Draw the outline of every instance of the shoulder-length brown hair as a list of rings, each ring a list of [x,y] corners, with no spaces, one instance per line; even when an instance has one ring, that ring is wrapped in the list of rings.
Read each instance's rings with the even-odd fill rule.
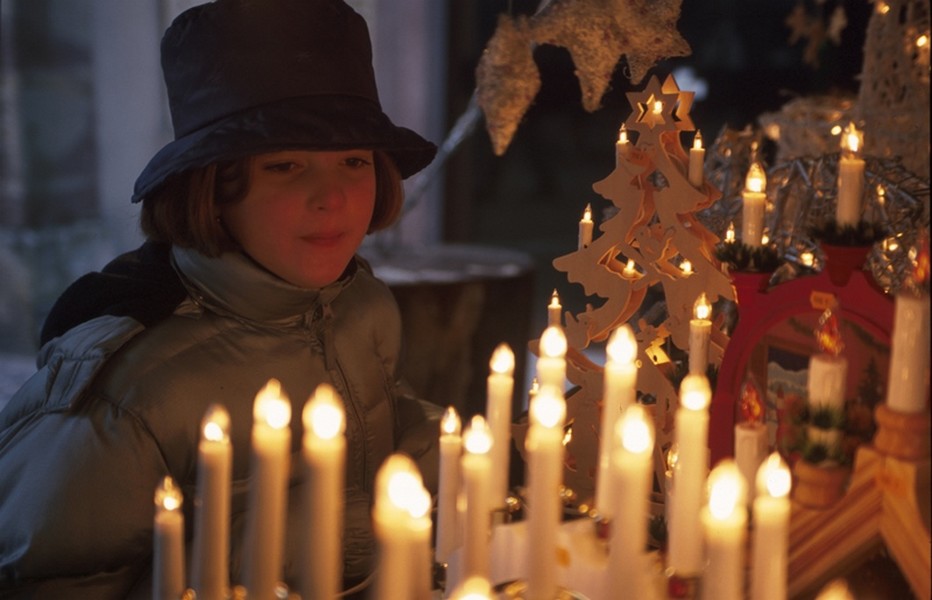
[[[249,169],[251,157],[216,163],[172,176],[154,193],[143,200],[139,226],[147,238],[197,250],[205,255],[213,257],[237,248],[236,242],[230,238],[215,215],[215,207],[238,202],[244,198],[249,187]],[[403,204],[404,196],[401,176],[392,159],[384,152],[375,149],[373,154],[376,177],[376,194],[374,210],[369,229],[369,233],[390,227],[398,218]]]

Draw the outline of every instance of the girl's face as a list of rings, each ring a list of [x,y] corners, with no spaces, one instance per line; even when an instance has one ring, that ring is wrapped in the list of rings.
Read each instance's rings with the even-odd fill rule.
[[[299,287],[311,289],[319,288],[336,281],[343,272],[367,233],[375,205],[376,181],[373,152],[369,150],[331,151],[289,150],[254,156],[249,165],[249,189],[242,201],[220,207],[220,216],[227,231],[253,259],[278,276]]]

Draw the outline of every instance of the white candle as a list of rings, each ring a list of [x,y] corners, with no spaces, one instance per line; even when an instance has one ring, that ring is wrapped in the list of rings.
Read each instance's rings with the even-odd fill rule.
[[[751,600],[787,600],[788,530],[791,507],[789,496],[792,478],[788,467],[778,453],[774,451],[762,464],[756,475],[756,484],[757,492],[753,505],[753,540],[752,545]]]
[[[548,326],[541,335],[539,347],[539,356],[536,364],[538,381],[541,388],[552,386],[562,395],[565,386],[566,368],[565,356],[567,349],[567,340],[561,327]]]
[[[463,572],[465,576],[477,576],[488,577],[490,572],[491,480],[492,461],[489,453],[493,443],[491,433],[484,418],[480,415],[475,415],[463,435],[463,442],[465,450],[462,462],[463,478],[466,495],[466,509],[463,550]]]
[[[155,506],[153,549],[153,598],[157,600],[176,600],[182,597],[185,585],[184,560],[184,524],[181,510],[183,502],[182,493],[170,476],[166,476],[155,490]]]
[[[192,564],[191,587],[201,598],[222,598],[228,593],[229,577],[228,569],[232,452],[229,436],[230,419],[229,414],[223,406],[215,404],[209,407],[202,422],[198,454],[197,488],[194,510],[194,537],[192,549]]]
[[[412,590],[408,597],[414,600],[433,600],[432,589],[433,585],[431,540],[432,526],[430,513],[431,505],[431,496],[422,484],[414,490],[408,509],[410,520],[413,570],[412,568]]]
[[[689,373],[705,374],[708,367],[708,355],[711,332],[711,306],[703,291],[697,299],[693,308],[693,317],[690,321],[689,332]]]
[[[436,544],[436,560],[442,564],[446,564],[452,551],[458,546],[457,531],[457,496],[459,492],[460,470],[460,463],[462,450],[461,421],[454,407],[449,406],[441,419],[439,447],[440,457],[440,467],[437,503],[438,510]]]
[[[591,205],[587,204],[582,217],[579,223],[578,242],[578,248],[581,249],[588,248],[592,241],[593,229],[594,224],[592,220],[592,214]]]
[[[680,264],[680,268],[682,272],[683,276],[687,276],[687,277],[691,275],[693,271],[692,264],[688,259],[684,259]]]
[[[677,447],[677,458],[674,473],[673,509],[669,526],[669,542],[668,565],[678,577],[698,576],[704,565],[701,530],[698,519],[704,496],[704,485],[708,468],[708,433],[709,417],[708,408],[711,398],[709,382],[704,374],[688,374],[683,380],[680,389],[680,405],[675,414],[674,436]]]
[[[701,586],[703,600],[743,600],[745,562],[744,547],[746,538],[747,516],[744,481],[733,459],[723,459],[711,472],[708,479],[709,497],[707,506],[703,508],[702,519],[706,545],[707,563]]]
[[[916,414],[925,412],[928,408],[930,367],[930,305],[929,296],[918,297],[905,293],[896,295],[893,335],[886,401],[889,408],[899,413]]]
[[[751,166],[746,177],[745,187],[742,193],[743,204],[742,221],[742,240],[745,245],[752,247],[760,247],[763,233],[763,223],[766,201],[766,173],[759,162],[755,162]]]
[[[863,194],[865,161],[859,157],[859,152],[863,143],[863,133],[858,131],[852,122],[843,132],[841,141],[842,149],[838,170],[836,220],[839,226],[856,226],[860,220],[861,206],[861,199]]]
[[[454,589],[450,600],[493,600],[497,595],[493,597],[493,593],[489,579],[478,577],[470,577],[465,580]]]
[[[612,458],[612,472],[616,480],[617,499],[613,500],[614,514],[612,523],[608,566],[611,590],[624,590],[626,598],[647,598],[646,577],[644,560],[647,535],[654,436],[653,422],[643,405],[632,404],[625,409],[617,425],[615,437],[618,438]]]
[[[636,279],[640,277],[640,273],[637,269],[635,263],[633,259],[628,259],[622,273],[625,278],[632,279]]]
[[[612,453],[615,446],[615,426],[625,407],[635,404],[637,369],[636,365],[637,343],[634,333],[630,325],[626,324],[617,328],[612,332],[606,347],[607,360],[605,365],[599,443],[599,467],[596,482],[596,510],[604,518],[609,519],[613,518],[613,493],[612,478],[610,474]]]
[[[306,485],[305,509],[306,527],[303,537],[304,549],[302,595],[304,599],[333,599],[342,588],[342,554],[343,508],[346,446],[344,408],[333,386],[321,383],[303,409],[302,418],[304,428],[303,445]]]
[[[690,150],[688,168],[688,179],[691,185],[695,187],[700,187],[704,180],[704,160],[705,150],[702,145],[702,140],[701,133],[697,131],[693,141],[693,146]]]
[[[562,306],[556,289],[554,288],[548,308],[548,326],[562,326]]]
[[[244,546],[244,584],[251,599],[272,600],[276,598],[276,589],[281,579],[283,559],[288,477],[290,458],[290,434],[291,403],[281,390],[280,383],[273,378],[257,394],[254,405],[254,421],[252,432],[251,484],[249,489]]]
[[[630,148],[630,143],[628,137],[628,133],[624,124],[622,124],[619,130],[618,139],[615,146],[616,150],[616,167],[621,164],[628,155]]]
[[[561,392],[552,386],[543,386],[529,407],[529,418],[530,424],[526,439],[528,492],[527,521],[528,579],[525,600],[553,600],[557,592],[557,534],[561,519],[562,504],[560,494],[563,471],[563,428],[566,412],[566,405]]]
[[[512,401],[514,386],[513,374],[515,363],[514,353],[508,345],[503,343],[496,347],[490,361],[490,373],[487,379],[487,395],[486,418],[491,434],[492,441],[491,456],[491,484],[491,500],[493,509],[505,506],[508,490],[511,439]]]
[[[735,227],[733,222],[730,222],[725,235],[725,240],[724,240],[726,244],[731,244],[735,242]]]
[[[380,467],[376,477],[373,513],[373,526],[379,545],[379,563],[375,594],[376,600],[393,600],[412,597],[416,565],[414,537],[412,531],[411,502],[420,503],[419,491],[423,486],[416,464],[408,455],[396,453],[389,456]]]

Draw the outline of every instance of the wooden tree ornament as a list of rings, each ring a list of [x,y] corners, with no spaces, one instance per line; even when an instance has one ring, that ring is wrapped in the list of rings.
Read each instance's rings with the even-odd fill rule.
[[[713,251],[718,238],[701,224],[695,214],[715,202],[722,194],[706,181],[696,188],[687,181],[688,157],[680,144],[680,132],[695,130],[689,114],[694,92],[682,92],[671,75],[661,84],[654,75],[642,91],[627,94],[633,110],[625,124],[625,130],[638,133],[636,143],[618,144],[615,170],[592,188],[613,203],[618,211],[598,227],[600,235],[576,250],[552,261],[556,269],[566,274],[569,282],[582,285],[587,296],[601,299],[601,305],[588,304],[580,314],[564,313],[567,344],[567,377],[576,387],[567,399],[568,421],[573,423],[573,436],[566,449],[573,462],[564,479],[583,501],[591,496],[596,471],[604,368],[588,359],[583,352],[593,343],[603,343],[618,326],[630,322],[637,338],[639,366],[637,385],[641,398],[650,398],[656,426],[655,473],[662,483],[665,464],[663,457],[672,442],[673,412],[678,403],[674,366],[668,353],[670,343],[684,352],[688,351],[690,318],[697,298],[704,292],[710,302],[735,297],[729,276],[723,273]],[[660,292],[663,308],[659,321],[639,316],[649,292]],[[718,367],[727,339],[720,327],[714,327],[709,352],[709,364]]]

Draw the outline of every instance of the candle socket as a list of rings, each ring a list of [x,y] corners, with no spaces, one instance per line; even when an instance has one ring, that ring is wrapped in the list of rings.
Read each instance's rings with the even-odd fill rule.
[[[873,440],[873,444],[879,452],[885,455],[905,460],[918,460],[930,457],[930,412],[928,408],[922,413],[914,414],[903,413],[890,409],[887,405],[882,403],[875,408],[875,417],[877,424],[877,431]]]
[[[688,575],[690,576],[679,575],[671,569],[667,569],[665,573],[667,581],[667,598],[672,599],[697,600],[700,598],[701,590],[701,575]]]

